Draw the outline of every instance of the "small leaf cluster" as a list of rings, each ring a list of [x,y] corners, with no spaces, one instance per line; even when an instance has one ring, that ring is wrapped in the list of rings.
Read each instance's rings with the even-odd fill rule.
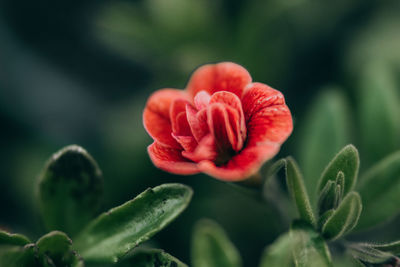
[[[361,196],[363,203],[363,210],[356,229],[367,229],[393,218],[400,213],[400,206],[396,204],[400,201],[400,174],[399,169],[400,137],[400,102],[399,85],[394,65],[388,59],[387,51],[383,52],[381,59],[375,55],[370,59],[370,53],[366,53],[364,42],[360,42],[358,48],[353,51],[356,58],[347,62],[351,65],[357,62],[358,67],[352,71],[348,88],[343,88],[339,86],[324,86],[311,102],[305,116],[294,135],[296,147],[295,155],[305,177],[304,182],[309,194],[310,201],[316,204],[318,195],[316,185],[326,184],[320,182],[320,176],[327,164],[340,149],[349,143],[355,144],[360,152],[362,163],[360,167],[359,182],[355,185],[355,189]],[[356,101],[349,96],[350,88],[355,88],[351,95]]]
[[[396,163],[399,157],[391,156],[371,168],[362,178],[362,182],[357,184],[360,162],[358,150],[352,145],[347,145],[331,160],[322,173],[318,182],[315,187],[317,197],[314,202],[310,199],[301,171],[295,160],[291,157],[279,160],[269,166],[267,178],[274,176],[280,168],[285,167],[286,182],[289,194],[295,205],[299,218],[292,223],[289,231],[283,234],[271,245],[266,248],[262,255],[259,267],[290,267],[294,266],[303,267],[346,266],[400,266],[400,241],[384,244],[360,242],[350,242],[344,239],[350,234],[363,228],[365,224],[371,226],[368,216],[362,217],[363,205],[361,196],[374,192],[381,204],[390,202],[392,196],[385,193],[390,193],[389,186],[390,181],[395,181],[394,177],[400,177]],[[242,261],[239,253],[222,228],[210,220],[203,220],[196,225],[193,236],[192,247],[192,263],[193,267],[214,266],[231,266],[238,267],[242,266]],[[339,259],[345,259],[345,263],[334,263],[331,253],[330,245],[334,247],[340,247],[346,254]],[[379,211],[372,215],[373,221],[384,221],[388,219],[384,212]],[[247,188],[237,184],[236,188],[245,193],[250,193]],[[370,209],[371,202],[367,201],[365,206]],[[366,223],[363,223],[363,218],[367,218]],[[366,189],[374,186],[374,190]],[[270,179],[266,179],[265,186]],[[381,179],[382,186],[377,179]],[[379,214],[385,215],[379,218]]]
[[[318,219],[316,219],[304,183],[302,175],[297,164],[293,158],[286,159],[286,179],[289,192],[293,199],[301,219],[313,226],[316,230],[320,232],[325,239],[330,240],[335,240],[349,233],[356,225],[360,216],[362,208],[361,199],[357,192],[352,191],[357,179],[359,164],[359,160],[358,153],[354,146],[350,145],[342,149],[329,164],[321,175],[318,186]]]
[[[348,145],[341,150],[330,162],[321,175],[316,188],[317,198],[315,203],[311,202],[305,186],[302,174],[294,159],[290,157],[286,159],[286,179],[288,190],[299,214],[300,219],[292,225],[288,237],[282,236],[266,253],[266,261],[273,261],[277,258],[282,259],[287,256],[277,254],[277,247],[284,246],[289,252],[291,259],[287,266],[293,263],[297,266],[333,266],[327,243],[334,241],[342,245],[347,253],[354,257],[350,260],[354,266],[383,266],[389,264],[388,266],[396,266],[400,263],[399,256],[399,242],[388,244],[351,243],[342,239],[355,230],[367,226],[371,226],[371,219],[362,219],[364,196],[366,196],[366,207],[375,222],[387,219],[386,212],[371,210],[371,193],[375,193],[376,200],[380,201],[379,204],[390,203],[391,197],[384,194],[391,192],[383,192],[381,183],[389,186],[389,178],[393,181],[394,173],[398,169],[391,166],[394,157],[385,160],[368,172],[359,187],[356,187],[360,163],[358,151],[353,145]],[[296,237],[299,230],[303,232],[308,232],[308,238],[314,241],[304,243],[298,242]],[[310,253],[309,245],[313,247]],[[322,259],[317,263],[316,258]],[[358,188],[359,192],[354,191]]]
[[[277,267],[294,266],[294,260],[297,266],[330,266],[331,259],[328,248],[323,238],[306,223],[298,221],[293,224],[290,232],[281,235],[276,242],[265,250],[261,258],[259,267]],[[198,222],[194,230],[192,241],[192,267],[239,267],[243,266],[241,257],[238,251],[225,232],[219,225],[212,221],[207,219]]]
[[[44,235],[35,242],[31,242],[27,237],[19,234],[11,234],[0,230],[0,266],[64,267],[62,266],[82,267],[86,264],[118,264],[118,266],[187,266],[179,260],[159,249],[134,249],[161,230],[183,212],[191,200],[192,190],[187,186],[180,184],[166,184],[148,189],[131,200],[121,205],[99,215],[102,187],[102,174],[96,162],[83,148],[73,145],[65,148],[54,154],[47,163],[39,179],[38,198],[43,221],[46,227],[50,232]]]

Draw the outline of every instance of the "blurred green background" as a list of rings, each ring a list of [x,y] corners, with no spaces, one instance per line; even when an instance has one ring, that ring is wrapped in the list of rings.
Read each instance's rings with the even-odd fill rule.
[[[99,163],[105,177],[105,193],[104,210],[127,201],[148,187],[167,182],[180,182],[192,186],[196,194],[188,210],[165,230],[152,239],[152,245],[162,248],[189,264],[191,230],[197,219],[211,217],[223,226],[242,254],[245,266],[256,266],[263,248],[288,228],[288,218],[277,215],[282,203],[260,203],[225,184],[204,175],[186,177],[171,175],[154,168],[147,155],[146,148],[152,141],[142,127],[142,110],[150,93],[163,87],[184,88],[191,73],[198,66],[209,62],[233,61],[246,67],[255,81],[266,83],[283,92],[294,117],[294,133],[281,149],[280,156],[295,155],[304,171],[306,179],[310,184],[337,151],[345,144],[352,142],[361,150],[361,169],[365,169],[388,154],[399,149],[400,105],[400,2],[396,0],[273,0],[223,0],[55,1],[1,0],[0,5],[0,189],[0,227],[36,238],[45,232],[39,220],[35,198],[36,179],[46,160],[64,145],[78,144],[86,148]],[[393,235],[390,226],[377,232],[362,234],[372,238]],[[278,179],[278,190],[284,188]]]

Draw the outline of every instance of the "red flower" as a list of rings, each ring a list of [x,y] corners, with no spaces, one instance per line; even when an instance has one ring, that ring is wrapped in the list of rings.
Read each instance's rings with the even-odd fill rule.
[[[236,181],[245,179],[257,172],[263,163],[273,157],[279,150],[280,146],[289,136],[293,128],[291,114],[285,103],[284,96],[278,91],[262,83],[253,83],[250,74],[242,66],[228,62],[211,65],[204,65],[194,72],[185,90],[169,89],[162,89],[152,94],[146,105],[143,116],[144,126],[147,131],[154,141],[148,148],[148,152],[153,163],[163,170],[177,174],[192,174],[203,172],[221,180]]]

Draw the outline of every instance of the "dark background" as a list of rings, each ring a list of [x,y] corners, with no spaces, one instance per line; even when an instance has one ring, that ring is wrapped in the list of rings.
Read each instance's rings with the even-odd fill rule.
[[[195,193],[193,201],[184,214],[153,239],[152,245],[160,247],[186,262],[190,263],[190,238],[193,225],[199,218],[210,217],[223,226],[241,253],[246,266],[257,265],[262,249],[288,228],[287,220],[277,216],[276,205],[259,203],[224,183],[203,175],[185,177],[171,175],[154,168],[147,155],[146,148],[152,141],[142,127],[142,113],[147,97],[154,91],[162,87],[184,88],[192,71],[200,65],[211,62],[234,61],[248,69],[255,81],[266,83],[284,93],[295,120],[294,134],[282,148],[279,156],[300,155],[299,145],[303,119],[316,96],[327,86],[335,85],[346,98],[350,108],[349,118],[357,107],[358,78],[366,63],[378,59],[392,64],[396,70],[400,70],[400,1],[346,0],[331,1],[317,0],[234,1],[222,0],[60,1],[1,0],[0,5],[0,208],[0,226],[14,232],[21,232],[35,239],[45,232],[38,216],[35,200],[36,179],[48,157],[65,145],[78,144],[86,148],[99,163],[105,177],[105,193],[104,210],[127,201],[148,187],[167,182],[179,182],[191,185]],[[347,141],[358,144],[360,133],[355,129]]]

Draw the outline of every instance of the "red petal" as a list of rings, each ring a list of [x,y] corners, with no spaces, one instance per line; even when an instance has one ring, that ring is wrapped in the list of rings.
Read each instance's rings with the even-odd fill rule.
[[[233,107],[233,108],[240,109],[241,109],[241,103],[239,98],[234,94],[230,92],[224,91],[218,91],[220,92],[215,92],[211,97],[210,101],[209,102],[210,104],[215,103],[223,103]]]
[[[228,91],[233,93],[240,97],[241,96],[246,85],[251,82],[251,77],[247,70],[241,66],[237,64],[230,62],[224,62],[213,65],[205,65],[197,69],[192,75],[187,86],[187,89],[190,95],[193,97],[199,92],[203,90],[207,92],[211,95],[215,92],[220,91]]]
[[[194,98],[194,102],[197,109],[200,110],[204,108],[206,108],[210,101],[211,96],[210,95],[210,94],[205,91],[201,91],[197,93]]]
[[[280,145],[286,140],[291,133],[293,128],[291,113],[286,105],[275,105],[263,109],[252,115],[252,116],[247,124],[247,146],[261,145],[272,142],[276,143]]]
[[[188,105],[186,107],[187,122],[188,121],[192,133],[197,142],[201,141],[205,135],[209,133],[209,130],[207,122],[207,114],[206,109],[204,109],[198,112],[192,106]]]
[[[198,168],[196,164],[192,162],[190,162],[181,155],[181,150],[175,149],[168,147],[166,147],[156,142],[155,142],[148,147],[148,152],[153,163],[157,167],[161,169],[172,173],[185,175],[198,173],[199,172]]]
[[[181,136],[173,134],[172,135],[175,139],[182,147],[185,151],[187,151],[191,152],[195,150],[198,144],[197,143],[193,136]]]
[[[232,139],[231,143],[233,150],[237,152],[241,150],[243,148],[244,142],[246,138],[246,127],[244,124],[244,117],[239,115],[236,109],[227,108],[227,111],[230,125],[234,134],[234,138]],[[242,127],[241,125],[240,121],[243,121]]]
[[[172,130],[171,125],[169,113],[172,102],[180,98],[187,99],[187,95],[184,91],[173,89],[164,89],[154,92],[150,97],[146,104],[143,115],[143,120],[144,126],[146,130],[152,138],[163,145],[175,148],[180,148],[180,145],[176,141],[171,135]]]
[[[173,121],[172,126],[173,133],[177,135],[188,136],[192,136],[191,130],[188,123],[187,118],[186,112],[180,112]]]
[[[219,103],[215,103],[208,106],[207,111],[207,118],[210,131],[213,136],[214,136],[219,153],[227,153],[232,148],[237,146],[237,142],[235,134],[230,124],[228,112],[227,110],[229,107],[223,104]],[[233,110],[235,109],[230,108],[232,113],[237,111]]]
[[[252,115],[256,113],[260,110],[266,107],[277,105],[281,105],[285,104],[284,97],[282,93],[264,84],[260,83],[252,83],[246,88],[242,98],[242,104],[244,113],[246,118],[246,123]]]
[[[170,119],[172,127],[172,131],[175,135],[192,136],[191,131],[187,120],[186,111],[186,105],[190,103],[184,99],[176,99],[172,104],[170,108]]]
[[[242,106],[240,99],[234,94],[229,92],[224,91],[220,91],[213,94],[210,101],[210,104],[217,103],[223,103],[236,110],[238,112],[228,112],[229,118],[230,124],[235,134],[235,141],[230,143],[232,143],[233,150],[238,151],[242,149],[244,141],[246,138],[246,131],[245,118],[243,113]],[[229,111],[231,109],[226,110]]]
[[[208,174],[209,175],[221,180],[228,181],[238,181],[246,179],[250,176],[256,173],[260,168],[264,162],[272,158],[279,150],[279,146],[275,144],[266,144],[268,145],[259,146],[247,147],[241,151],[238,155],[234,156],[226,165],[219,167],[215,165],[212,161],[201,161],[198,165],[199,170]]]
[[[215,161],[218,155],[217,151],[214,137],[210,134],[206,136],[199,142],[199,143],[195,150],[192,152],[183,151],[182,154],[185,157],[195,162],[198,162],[204,160],[208,160]]]

